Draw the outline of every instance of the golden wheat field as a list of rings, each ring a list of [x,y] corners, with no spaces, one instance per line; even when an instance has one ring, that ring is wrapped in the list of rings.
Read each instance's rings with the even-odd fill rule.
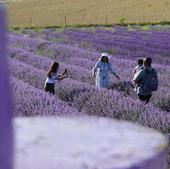
[[[107,24],[118,23],[121,18],[125,18],[125,22],[157,22],[165,20],[167,21],[170,20],[170,0],[8,0],[7,6],[9,10],[8,9],[9,17],[9,26],[50,26],[55,25],[61,26],[66,24],[68,25],[87,24]]]

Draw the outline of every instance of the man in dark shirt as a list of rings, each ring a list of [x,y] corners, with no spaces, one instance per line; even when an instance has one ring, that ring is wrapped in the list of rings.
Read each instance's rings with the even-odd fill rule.
[[[136,92],[140,100],[146,103],[148,103],[149,102],[152,95],[152,90],[146,85],[152,81],[152,79],[150,75],[149,74],[153,72],[151,71],[155,71],[154,70],[151,65],[152,63],[152,59],[149,57],[144,59],[144,66],[145,66],[143,70],[139,71],[134,77],[132,80],[135,84],[137,84]]]

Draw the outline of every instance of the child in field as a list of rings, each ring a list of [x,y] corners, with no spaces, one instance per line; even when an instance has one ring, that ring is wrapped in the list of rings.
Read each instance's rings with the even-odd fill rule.
[[[143,66],[143,60],[142,59],[138,59],[137,63],[139,64],[133,69],[132,74],[132,80],[135,76],[136,75],[143,69],[144,69]],[[138,84],[134,84],[132,81],[134,87],[134,91],[136,91],[137,85]]]
[[[58,74],[59,67],[59,63],[57,62],[53,62],[53,63],[49,69],[47,74],[47,78],[46,79],[44,88],[46,92],[49,92],[52,93],[54,96],[55,92],[55,88],[54,90],[55,82],[56,80],[60,81],[66,78],[67,76],[67,69],[65,69],[65,70],[62,74]]]
[[[137,63],[139,64],[133,69],[132,74],[132,78],[134,78],[135,74],[142,70],[143,68],[143,60],[142,59],[138,59]]]

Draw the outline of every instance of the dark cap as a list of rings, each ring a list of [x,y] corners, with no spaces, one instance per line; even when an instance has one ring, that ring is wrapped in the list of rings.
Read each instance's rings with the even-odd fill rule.
[[[143,60],[142,59],[138,59],[138,63],[139,65],[143,65]]]
[[[147,66],[151,66],[152,60],[150,57],[148,57],[144,59],[144,65]]]

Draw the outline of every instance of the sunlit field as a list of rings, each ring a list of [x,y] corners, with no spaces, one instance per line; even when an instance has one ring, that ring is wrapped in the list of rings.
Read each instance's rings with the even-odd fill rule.
[[[107,25],[108,24],[120,23],[122,19],[126,22],[133,22],[137,23],[142,22],[146,23],[147,22],[151,22],[170,21],[170,4],[169,0],[154,0],[154,2],[151,0],[106,0],[88,0],[84,1],[76,0],[31,0],[7,0],[8,4],[7,4],[9,16],[9,25],[14,27],[35,26],[49,26],[56,25],[54,26],[73,25],[77,25],[103,24]]]

